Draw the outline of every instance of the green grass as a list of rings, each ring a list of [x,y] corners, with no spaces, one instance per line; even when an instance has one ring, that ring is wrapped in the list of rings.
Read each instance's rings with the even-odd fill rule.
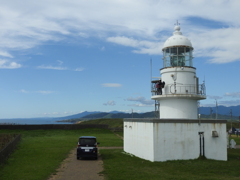
[[[96,136],[101,146],[123,146],[122,140],[111,131],[102,129],[86,129],[82,130],[36,130],[32,131],[16,130],[0,130],[0,133],[7,133],[22,134],[22,140],[19,145],[17,150],[13,153],[4,166],[0,166],[0,180],[44,180],[48,178],[50,174],[55,172],[62,160],[66,158],[70,150],[75,147],[79,136],[86,135],[91,135]],[[196,160],[184,160],[161,162],[152,162],[128,155],[122,152],[124,150],[113,150],[101,149],[100,152],[104,162],[104,171],[102,172],[105,176],[107,180],[124,180],[128,179],[137,180],[144,180],[148,179],[155,180],[164,179],[193,180],[217,180],[240,179],[240,149],[228,149],[228,161],[218,161],[202,159]],[[240,137],[236,137],[232,136],[239,145]],[[116,132],[121,135],[122,133]]]
[[[115,134],[117,134],[122,137],[123,137],[123,132],[115,132]]]
[[[22,134],[22,139],[18,147],[6,162],[6,164],[0,166],[0,179],[3,180],[43,180],[48,178],[50,174],[55,172],[57,168],[60,164],[67,156],[70,150],[76,147],[79,136],[88,135],[96,136],[100,146],[123,146],[121,138],[120,139],[109,130],[99,129],[85,129],[83,130],[34,130],[30,131],[18,130],[0,130],[0,133],[13,133]]]
[[[238,136],[234,135],[230,135],[232,136],[229,136],[229,140],[234,139],[237,145],[240,145],[240,135]]]
[[[240,173],[239,169],[240,165],[240,149],[231,149],[227,152],[229,152],[228,161],[201,160],[184,160],[161,162],[152,162],[145,160],[141,159],[137,157],[124,154],[122,150],[101,150],[101,154],[103,158],[104,162],[104,169],[103,173],[108,180],[124,180],[128,179],[137,180],[147,180],[145,179],[157,180],[161,179],[166,180],[174,179],[181,180],[219,180],[240,179]]]
[[[109,125],[109,128],[123,128],[123,119],[97,119],[95,120],[90,120],[81,122],[81,124],[105,124]]]

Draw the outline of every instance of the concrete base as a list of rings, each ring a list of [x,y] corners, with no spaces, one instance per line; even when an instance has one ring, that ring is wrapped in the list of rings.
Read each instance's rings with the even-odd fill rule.
[[[227,161],[227,143],[226,120],[206,120],[198,121],[200,120],[168,119],[136,119],[124,119],[124,151],[132,154],[138,157],[148,160],[153,161],[184,160],[195,159],[200,156],[204,156],[208,159],[220,160]]]

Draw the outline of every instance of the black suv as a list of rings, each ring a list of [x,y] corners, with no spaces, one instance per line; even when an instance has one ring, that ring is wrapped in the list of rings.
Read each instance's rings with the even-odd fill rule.
[[[79,139],[77,149],[77,159],[84,158],[88,158],[92,157],[96,159],[98,159],[98,144],[100,144],[101,143],[97,143],[96,137],[92,136],[81,136]]]

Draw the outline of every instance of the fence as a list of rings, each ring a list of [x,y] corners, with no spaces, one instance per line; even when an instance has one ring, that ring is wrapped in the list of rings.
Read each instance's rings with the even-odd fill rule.
[[[0,164],[3,163],[4,163],[4,162],[8,157],[14,150],[21,139],[21,135],[19,134],[20,135],[16,135],[16,137],[11,141],[2,149],[0,149]]]

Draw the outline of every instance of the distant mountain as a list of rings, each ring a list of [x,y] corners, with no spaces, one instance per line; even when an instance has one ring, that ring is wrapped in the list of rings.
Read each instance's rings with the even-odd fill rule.
[[[99,111],[90,112],[86,111],[84,111],[84,112],[72,115],[63,117],[58,117],[53,119],[60,120],[65,120],[72,119],[83,118],[85,116],[93,114],[100,113]]]
[[[84,111],[84,112],[73,115],[62,117],[58,117],[56,118],[52,117],[48,117],[28,118],[12,118],[15,120],[25,120],[23,119],[29,120],[27,119],[36,120],[45,120],[49,119],[50,120],[60,121],[65,120],[78,119],[82,118],[83,119],[112,118],[151,118],[158,117],[158,115],[156,116],[154,111],[150,112],[142,113],[125,113],[118,111],[104,112],[96,111],[92,112]],[[232,119],[237,119],[240,115],[240,105],[236,106],[232,106],[228,107],[222,106],[218,106],[218,117],[220,120],[220,117],[225,119],[229,119],[230,117],[230,110],[232,110],[232,115],[234,118]],[[212,108],[212,117],[216,117],[216,107],[200,107],[199,109],[199,113],[200,113],[202,118],[203,117],[210,118],[210,108]],[[10,121],[12,119],[6,119],[6,121]]]
[[[105,112],[100,113],[90,114],[83,117],[82,118],[90,119],[99,118],[153,118],[155,117],[155,113],[154,111],[152,112],[148,112],[139,114],[137,113],[127,113],[117,112],[111,113],[113,112],[107,113],[103,113]]]
[[[225,115],[229,116],[230,114],[230,110],[232,110],[232,116],[240,116],[240,105],[236,106],[228,106],[230,107],[222,106],[218,106],[218,114]],[[199,113],[202,114],[210,115],[210,108],[212,108],[212,113],[216,113],[216,107],[200,107],[199,109]]]

